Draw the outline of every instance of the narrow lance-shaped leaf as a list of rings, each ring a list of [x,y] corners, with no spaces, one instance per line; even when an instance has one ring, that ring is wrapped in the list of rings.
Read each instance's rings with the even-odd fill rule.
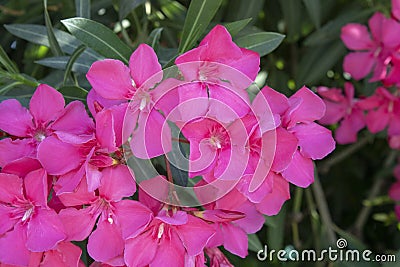
[[[122,20],[133,10],[140,5],[146,2],[146,0],[120,0],[119,5],[119,19]]]
[[[248,237],[248,248],[249,250],[257,253],[259,251],[263,249],[262,243],[261,242],[256,234],[249,234]]]
[[[76,14],[77,17],[81,17],[85,18],[90,19],[91,11],[91,5],[90,0],[75,0]]]
[[[76,49],[76,50],[71,56],[66,66],[66,69],[64,73],[64,78],[63,83],[65,86],[68,78],[68,76],[72,75],[72,73],[71,73],[73,65],[77,59],[82,53],[86,48],[86,47],[83,43],[81,46]]]
[[[224,25],[231,35],[231,36],[235,36],[238,33],[249,24],[249,23],[252,19],[253,18],[249,18],[241,20],[232,22],[231,22],[224,24]]]
[[[163,29],[162,27],[158,28],[155,28],[150,34],[147,43],[156,51],[158,50],[158,46],[159,42]]]
[[[200,37],[206,29],[209,24],[216,13],[222,2],[222,0],[192,0],[189,7],[187,15],[185,21],[182,35],[182,39],[179,48],[179,53],[182,53],[192,48],[196,42]]]
[[[308,13],[312,21],[317,29],[319,29],[321,24],[321,5],[320,0],[303,0],[304,3]]]
[[[273,32],[258,32],[260,33],[255,33],[244,36],[237,39],[235,41],[239,46],[258,52],[262,56],[272,52],[274,50],[280,45],[283,40],[285,36],[281,34]]]
[[[81,41],[89,47],[96,51],[105,57],[117,59],[121,60],[127,64],[131,53],[131,49],[116,36],[114,32],[105,26],[97,22],[88,19],[82,18],[72,18],[61,21],[71,34]]]
[[[1,46],[0,47],[0,62],[6,69],[8,71],[12,73],[18,73],[19,71],[17,67],[8,56],[7,54]]]
[[[69,56],[63,56],[61,57],[52,57],[46,58],[36,61],[35,62],[35,63],[52,68],[56,69],[65,70],[70,58]],[[83,73],[87,73],[89,69],[93,62],[81,57],[77,58],[72,66],[72,71],[74,72]]]
[[[47,0],[43,0],[44,6],[44,12],[45,22],[47,30],[47,34],[49,42],[50,48],[52,52],[55,56],[61,56],[64,54],[63,53],[57,40],[54,33],[52,24],[50,18],[47,8]]]

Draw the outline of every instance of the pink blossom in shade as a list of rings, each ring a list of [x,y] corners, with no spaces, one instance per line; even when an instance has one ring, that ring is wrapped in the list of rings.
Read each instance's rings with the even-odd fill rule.
[[[345,95],[343,95],[342,90],[338,88],[334,88],[318,87],[318,94],[322,96],[326,107],[326,114],[318,121],[322,124],[329,125],[340,122],[339,126],[335,132],[335,139],[340,144],[347,144],[356,142],[357,138],[357,134],[361,129],[365,127],[365,118],[363,110],[358,106],[358,99],[354,99],[354,86],[350,83],[345,83]]]
[[[400,38],[398,38],[400,31],[400,23],[399,23],[393,19],[387,18],[382,14],[377,12],[369,20],[370,35],[367,28],[360,24],[352,23],[348,24],[342,28],[341,39],[348,48],[355,51],[348,54],[344,59],[343,67],[345,72],[350,73],[354,79],[358,80],[364,78],[372,71],[374,72],[371,81],[385,80],[387,73],[386,69],[390,67],[392,55],[398,48],[400,44]]]
[[[158,110],[163,108],[155,104],[159,101],[156,96],[163,96],[162,92],[157,92],[167,88],[155,86],[162,80],[162,70],[154,50],[149,46],[145,44],[141,44],[133,53],[130,58],[129,68],[120,61],[111,59],[107,59],[93,63],[87,74],[87,78],[98,96],[91,95],[91,102],[90,106],[93,113],[95,103],[98,106],[108,106],[114,104],[111,100],[118,101],[123,100],[127,103],[130,99],[129,106],[126,110],[126,116],[129,116],[124,120],[129,123],[125,126],[132,134],[131,148],[134,155],[140,158],[152,158],[167,153],[171,148],[171,141],[170,130],[162,131],[165,119]]]
[[[207,247],[210,248],[217,247],[223,245],[225,249],[243,258],[248,254],[248,245],[247,234],[254,233],[261,229],[265,220],[262,214],[258,212],[253,204],[237,190],[234,189],[221,198],[212,203],[205,206],[206,211],[194,212],[200,217],[214,223],[216,234],[209,240]]]
[[[148,195],[140,189],[139,192],[139,199],[140,203],[133,201],[138,205],[129,209],[131,214],[136,214],[130,217],[126,216],[122,223],[121,221],[123,234],[125,238],[125,253],[124,258],[127,266],[185,266],[185,261],[202,253],[204,248],[209,240],[215,233],[214,228],[204,221],[184,211],[171,207],[165,206]],[[143,222],[150,218],[150,221],[143,227]]]
[[[400,20],[400,1],[398,0],[392,0],[391,3],[392,8],[391,13],[392,17],[398,20],[399,22]]]
[[[376,133],[383,130],[387,127],[388,129],[388,136],[394,136],[400,134],[400,98],[397,93],[393,94],[383,87],[379,87],[373,95],[359,102],[361,108],[367,111],[366,119],[366,123],[368,130],[372,133]]]
[[[233,267],[233,266],[226,257],[220,250],[219,248],[207,248],[206,247],[205,252],[208,256],[210,259],[210,267]]]
[[[15,99],[6,100],[0,103],[0,129],[4,131],[10,135],[20,139],[12,141],[5,139],[1,141],[2,151],[16,151],[8,156],[0,154],[1,166],[20,157],[36,157],[36,147],[47,137],[53,134],[66,134],[76,135],[89,134],[94,130],[94,125],[92,121],[86,113],[83,103],[77,101],[73,101],[65,107],[63,95],[53,88],[44,84],[40,84],[34,93],[30,101],[29,110],[24,107]]]
[[[231,180],[236,180],[240,178],[246,167],[248,159],[248,154],[244,148],[247,138],[246,128],[239,121],[228,126],[210,118],[205,118],[192,121],[183,126],[182,131],[183,135],[190,141],[189,172],[189,176],[191,177],[212,172],[215,178]]]
[[[175,63],[184,76],[184,80],[191,83],[179,88],[179,92],[180,102],[199,97],[219,100],[221,102],[225,104],[236,112],[237,117],[231,117],[224,113],[224,110],[221,105],[214,106],[215,103],[206,103],[202,105],[197,105],[196,111],[199,117],[206,114],[214,117],[223,122],[227,123],[232,121],[238,117],[244,116],[249,110],[249,101],[248,96],[245,90],[254,80],[258,72],[259,68],[260,59],[257,53],[237,46],[233,41],[228,31],[222,25],[216,25],[201,42],[199,46],[179,56],[175,61]],[[182,113],[186,113],[185,109]]]
[[[48,189],[47,182],[47,174],[42,168],[28,173],[23,179],[15,175],[2,173],[0,175],[0,214],[5,219],[0,226],[0,262],[9,264],[20,265],[28,265],[30,257],[30,252],[41,252],[54,249],[59,242],[63,241],[66,237],[62,223],[56,212],[47,206]]]
[[[72,207],[61,210],[59,214],[66,230],[68,240],[82,241],[89,236],[87,248],[90,256],[97,261],[104,262],[114,265],[123,265],[123,251],[124,245],[118,214],[120,207],[120,203],[123,197],[128,197],[134,194],[136,190],[136,184],[127,166],[119,165],[104,170],[100,185],[98,189],[98,194],[88,192],[85,182],[81,183],[76,192],[72,193],[67,193],[60,195],[60,199],[65,206]],[[85,208],[78,209],[74,207],[82,207],[84,204]],[[95,224],[97,225],[96,230],[92,231]]]

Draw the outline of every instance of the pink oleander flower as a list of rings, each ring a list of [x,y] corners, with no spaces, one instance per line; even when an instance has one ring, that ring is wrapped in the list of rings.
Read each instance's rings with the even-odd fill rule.
[[[360,24],[352,23],[348,24],[342,28],[341,39],[348,48],[355,51],[348,54],[344,59],[343,65],[344,71],[350,73],[354,79],[358,80],[364,78],[372,71],[373,71],[372,81],[384,80],[387,76],[387,68],[391,66],[392,55],[397,51],[400,45],[400,23],[393,19],[387,18],[382,14],[378,12],[373,15],[369,21],[369,26],[371,33],[371,37],[366,26]]]
[[[55,249],[59,243],[66,238],[63,225],[57,213],[47,206],[48,189],[47,180],[47,173],[42,169],[38,169],[27,174],[23,179],[16,175],[10,174],[0,173],[0,214],[4,218],[0,226],[0,262],[8,264],[17,265],[28,266],[31,252],[42,252]]]
[[[98,112],[95,117],[96,123],[96,129],[94,135],[80,136],[60,135],[48,138],[42,142],[38,148],[38,159],[44,167],[50,174],[60,176],[57,181],[54,188],[57,194],[61,194],[67,192],[72,192],[78,185],[83,178],[85,177],[89,191],[93,191],[99,187],[104,170],[113,166],[123,163],[123,153],[120,148],[125,140],[123,140],[123,122],[126,109],[120,105],[104,109]]]
[[[234,189],[227,194],[213,203],[205,205],[205,211],[194,212],[194,214],[213,223],[216,233],[209,241],[207,245],[208,248],[213,248],[223,245],[226,250],[243,258],[247,256],[248,252],[248,239],[247,234],[255,233],[260,230],[263,225],[265,220],[262,214],[257,211],[255,206],[244,197],[238,190]]]
[[[125,215],[121,223],[123,236],[125,240],[125,252],[124,257],[126,265],[130,267],[137,266],[186,266],[185,264],[196,262],[196,257],[202,253],[207,243],[215,233],[214,228],[204,221],[182,210],[170,207],[154,199],[145,193],[141,187],[139,191],[139,202],[133,201],[125,202],[126,206]],[[141,185],[147,182],[152,180],[142,181]]]
[[[83,240],[89,236],[87,248],[89,255],[97,261],[119,266],[124,264],[123,256],[124,244],[122,237],[120,221],[121,216],[127,216],[124,211],[124,206],[122,198],[132,196],[136,190],[136,184],[127,166],[119,165],[104,170],[100,185],[98,189],[98,195],[93,192],[88,192],[86,184],[82,182],[75,193],[67,193],[60,195],[60,199],[65,206],[70,207],[62,210],[59,214],[67,233],[67,240],[79,241]],[[95,224],[97,225],[96,230],[92,231]],[[81,208],[83,204],[86,208]],[[74,208],[79,206],[80,209]],[[134,219],[133,215],[130,219]]]
[[[180,108],[183,115],[195,113],[198,117],[205,115],[211,116],[217,118],[220,122],[228,123],[239,117],[246,115],[249,110],[249,101],[247,93],[245,90],[254,80],[258,72],[260,60],[259,55],[255,52],[239,47],[235,44],[226,28],[218,24],[211,30],[201,42],[199,46],[179,56],[175,61],[178,68],[189,83],[179,88],[179,97],[180,103],[193,99],[203,98],[217,100],[213,102],[204,101],[196,103],[196,110],[189,106]],[[193,119],[186,116],[184,120]],[[230,109],[234,111],[233,117]]]
[[[36,158],[36,149],[39,144],[48,137],[54,134],[62,134],[79,135],[88,134],[93,131],[94,125],[92,121],[87,115],[83,103],[77,101],[73,101],[65,107],[63,95],[53,88],[44,84],[40,84],[30,99],[29,110],[22,106],[17,100],[13,99],[5,100],[0,103],[0,129],[13,137],[14,140],[7,138],[0,141],[0,166],[3,167],[8,163],[21,158],[26,157]],[[13,153],[8,152],[13,150]]]
[[[392,0],[391,3],[392,8],[391,13],[392,17],[393,17],[399,21],[400,21],[400,1],[398,0]]]
[[[129,67],[119,60],[107,59],[95,62],[88,71],[87,78],[95,91],[103,100],[122,100],[125,102],[128,126],[125,125],[127,131],[132,134],[131,148],[134,155],[140,158],[152,158],[167,153],[171,148],[171,138],[169,130],[162,130],[165,122],[165,117],[157,110],[164,109],[162,105],[163,101],[159,101],[164,92],[159,91],[163,88],[155,86],[161,81],[163,76],[161,66],[153,49],[149,46],[145,44],[141,44],[132,54],[129,61]],[[90,103],[92,114],[94,107]],[[107,101],[108,105],[113,102]],[[101,100],[96,103],[105,102]]]
[[[368,129],[371,133],[375,133],[379,132],[383,130],[387,127],[388,135],[389,137],[393,136],[400,135],[400,98],[397,94],[393,94],[383,87],[379,87],[372,96],[360,101],[359,104],[361,108],[367,111],[366,120],[366,124]]]
[[[344,96],[341,89],[337,88],[318,87],[318,94],[322,96],[326,107],[326,114],[318,121],[322,124],[331,125],[339,122],[339,126],[335,132],[335,139],[340,144],[347,144],[357,142],[357,134],[361,129],[365,127],[365,117],[363,111],[358,104],[358,99],[354,99],[354,86],[350,83],[345,83]]]

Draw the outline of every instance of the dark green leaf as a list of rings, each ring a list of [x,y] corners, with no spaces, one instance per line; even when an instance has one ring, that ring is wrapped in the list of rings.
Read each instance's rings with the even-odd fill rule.
[[[320,0],[303,0],[304,3],[308,13],[310,17],[316,28],[320,28],[321,22],[321,5]]]
[[[73,35],[89,47],[96,51],[106,58],[111,58],[118,59],[123,61],[127,64],[131,53],[131,49],[116,36],[112,30],[101,24],[97,22],[83,18],[72,18],[61,21],[64,25],[71,33]]]
[[[47,0],[43,0],[44,6],[44,11],[45,21],[50,48],[52,52],[55,56],[63,56],[63,53],[57,40],[54,33],[53,28],[50,17],[48,13],[47,6]]]
[[[41,25],[27,24],[12,24],[8,25],[4,25],[7,30],[12,34],[18,37],[33,43],[49,47],[50,46],[49,41],[47,35],[47,31],[46,27]],[[82,43],[70,34],[60,30],[54,29],[54,32],[62,51],[68,54],[72,54]],[[83,52],[82,57],[85,57],[94,61],[104,58],[90,48],[89,48]]]
[[[88,92],[84,89],[78,86],[63,86],[58,89],[59,92],[63,94],[64,97],[68,99],[77,100],[86,101],[87,94]]]
[[[181,42],[179,48],[179,53],[182,53],[192,48],[196,42],[204,32],[219,8],[223,0],[192,0],[189,7],[187,16],[185,20],[182,36]]]
[[[13,61],[9,58],[7,54],[1,46],[0,47],[0,62],[6,69],[8,71],[12,73],[18,73],[19,71],[17,67]]]
[[[91,5],[90,0],[75,0],[76,14],[77,17],[81,17],[85,18],[90,19],[91,11]]]
[[[249,19],[245,19],[237,21],[231,22],[224,24],[224,25],[227,29],[230,32],[231,36],[235,36],[238,33],[249,24],[249,22],[253,19],[251,18],[247,18]]]
[[[259,14],[262,9],[264,4],[264,0],[245,0],[247,1],[239,0],[230,0],[229,3],[229,12],[227,15],[226,19],[229,21],[234,21],[247,19],[251,18],[253,20],[250,22],[254,23],[258,17]]]
[[[70,58],[69,56],[64,56],[62,57],[52,57],[43,59],[36,61],[34,61],[38,64],[52,68],[56,69],[65,70]],[[88,61],[88,60],[81,57],[77,58],[72,66],[72,71],[74,72],[83,73],[87,73],[93,61]]]
[[[268,226],[267,233],[268,246],[273,249],[278,249],[282,248],[284,240],[284,236],[286,215],[286,205],[284,205],[278,214],[274,216],[265,216],[265,224]]]
[[[261,33],[256,33],[241,37],[234,41],[241,47],[247,48],[257,52],[262,56],[263,56],[271,52],[277,48],[283,40],[285,36],[281,34],[272,32],[259,32]]]
[[[286,27],[286,29],[288,41],[293,42],[299,39],[300,37],[301,29],[302,15],[303,17],[301,1],[297,0],[280,0],[281,7],[283,14]]]
[[[67,63],[66,68],[64,75],[63,84],[65,85],[67,81],[68,77],[69,76],[71,75],[71,71],[74,63],[75,63],[78,58],[86,48],[86,46],[85,45],[81,45],[81,46],[77,48],[73,54],[71,56]]]
[[[248,248],[249,250],[257,253],[259,251],[263,249],[263,246],[261,242],[256,234],[249,234],[248,237]]]
[[[119,19],[122,20],[133,10],[140,5],[146,2],[146,0],[120,0],[119,9]]]
[[[172,143],[172,147],[171,151],[166,155],[170,163],[174,181],[178,185],[186,187],[187,186],[189,177],[188,176],[189,162],[187,158],[189,156],[182,153],[180,142],[174,141]],[[172,138],[175,140],[179,140],[180,136],[180,130],[174,123],[169,123],[171,131]]]
[[[163,30],[162,26],[161,28],[155,28],[150,34],[148,38],[147,44],[148,43],[156,52],[158,49],[159,42],[161,35],[161,34]]]

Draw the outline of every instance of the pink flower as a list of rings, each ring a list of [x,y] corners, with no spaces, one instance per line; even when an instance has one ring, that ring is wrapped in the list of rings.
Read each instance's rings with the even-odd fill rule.
[[[392,16],[393,17],[399,21],[400,19],[400,1],[398,0],[392,0],[391,3],[392,8],[391,12]]]
[[[90,256],[97,261],[105,262],[114,265],[124,265],[123,254],[124,243],[120,226],[120,216],[127,216],[120,209],[124,210],[122,198],[132,196],[136,189],[136,184],[128,168],[122,164],[114,167],[105,169],[98,190],[98,195],[88,192],[85,183],[81,183],[77,191],[73,193],[66,193],[61,195],[60,198],[64,205],[71,207],[65,209],[60,212],[60,217],[65,227],[68,240],[82,241],[89,236],[87,248]],[[87,207],[79,209],[72,208],[74,206],[81,207],[83,204]],[[97,228],[92,232],[94,226],[97,220]]]
[[[42,168],[28,173],[24,179],[12,174],[0,173],[0,212],[4,220],[0,227],[0,262],[10,264],[28,266],[30,256],[30,252],[42,252],[56,248],[57,244],[66,238],[63,226],[59,217],[56,212],[50,209],[47,205],[48,190],[47,181],[47,174]]]
[[[348,24],[342,28],[341,39],[349,49],[357,51],[348,54],[344,59],[343,67],[345,71],[351,74],[354,79],[358,80],[366,77],[373,69],[373,74],[371,81],[385,80],[387,73],[386,69],[391,65],[392,53],[398,49],[400,44],[400,38],[398,38],[400,31],[400,24],[395,20],[386,18],[383,14],[376,12],[369,21],[369,27],[371,32],[372,38],[370,36],[366,27],[362,25],[353,23]]]
[[[329,125],[341,122],[335,133],[335,138],[338,143],[345,144],[356,142],[358,131],[365,127],[365,120],[363,111],[358,104],[358,100],[354,98],[354,86],[350,83],[345,83],[345,95],[343,95],[342,90],[337,88],[318,87],[318,92],[323,98],[326,108],[326,114],[318,121],[323,124]]]
[[[196,102],[196,109],[191,105],[179,108],[184,117],[183,121],[206,115],[213,117],[224,123],[228,123],[239,117],[242,117],[248,113],[249,109],[249,101],[247,93],[245,90],[254,80],[259,70],[259,55],[255,52],[239,47],[233,42],[229,33],[223,26],[217,24],[200,43],[199,47],[193,49],[178,57],[175,62],[185,79],[189,83],[179,88],[179,97],[180,103],[193,99],[208,99],[217,101],[200,101]],[[186,114],[193,114],[197,115],[189,118]],[[230,112],[232,109],[234,113]]]
[[[129,212],[125,212],[126,216],[122,222],[122,227],[123,235],[125,239],[125,263],[129,266],[185,266],[185,261],[193,262],[193,257],[201,254],[209,239],[214,235],[215,231],[211,226],[202,220],[181,210],[171,207],[165,206],[148,195],[140,189],[139,194],[139,202],[131,201]],[[150,217],[150,220],[144,227],[142,222],[147,221]],[[129,213],[133,215],[128,217]],[[141,182],[146,183],[147,181]]]
[[[161,67],[154,51],[149,45],[141,44],[133,53],[130,58],[129,64],[129,68],[119,60],[107,59],[93,63],[87,74],[87,78],[96,92],[102,99],[96,103],[105,102],[104,100],[113,100],[118,101],[123,99],[126,103],[128,120],[135,120],[126,126],[132,135],[131,148],[134,155],[140,158],[152,158],[168,152],[171,148],[171,138],[169,129],[162,131],[166,119],[157,111],[162,108],[162,104],[157,105],[159,98],[164,94],[156,86],[162,79]],[[106,106],[113,102],[108,101]],[[92,113],[95,107],[91,107]],[[129,104],[126,101],[131,100]],[[136,120],[138,125],[136,129]]]
[[[400,135],[400,97],[393,94],[383,87],[379,87],[372,96],[359,102],[360,107],[368,111],[366,118],[366,123],[368,130],[372,133],[376,133],[381,131],[388,127],[388,136]]]
[[[24,107],[15,99],[6,100],[0,103],[0,129],[6,132],[10,135],[19,139],[12,141],[9,139],[4,139],[0,141],[1,151],[16,151],[13,153],[0,153],[0,167],[8,163],[19,158],[26,157],[31,157],[36,158],[36,147],[44,140],[48,137],[54,134],[67,134],[76,135],[89,134],[93,131],[94,125],[92,121],[87,115],[83,103],[77,101],[73,101],[64,108],[65,103],[62,94],[57,91],[53,88],[44,84],[40,84],[30,100],[29,111]]]

